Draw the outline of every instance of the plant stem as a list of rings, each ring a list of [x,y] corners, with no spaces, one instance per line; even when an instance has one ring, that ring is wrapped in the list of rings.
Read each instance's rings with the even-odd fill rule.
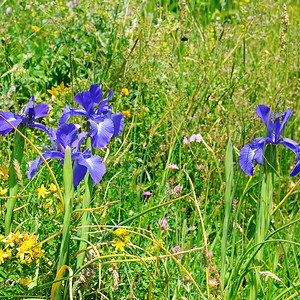
[[[79,237],[83,239],[80,242],[78,251],[85,249],[87,246],[87,242],[83,241],[84,240],[88,240],[88,233],[89,229],[88,225],[90,224],[90,212],[88,211],[84,211],[82,216],[81,223],[82,228],[77,232],[81,235]],[[94,188],[93,182],[89,174],[89,172],[87,172],[84,179],[85,183],[85,191],[83,199],[82,208],[84,209],[88,209],[92,198],[93,192],[93,186]],[[77,256],[77,260],[76,269],[78,269],[83,265],[85,256],[85,251],[84,251]]]
[[[63,173],[64,185],[64,209],[65,207],[62,234],[62,241],[60,251],[59,259],[57,267],[57,275],[60,270],[67,262],[69,255],[70,226],[73,204],[73,195],[74,191],[73,184],[73,172],[71,154],[71,149],[67,146],[65,152]],[[62,282],[60,281],[57,285],[55,299],[58,300],[62,298]]]
[[[16,198],[19,186],[16,171],[14,165],[15,159],[19,163],[20,167],[23,158],[24,142],[24,138],[17,132],[15,132],[14,137],[14,146],[11,157],[9,169],[9,179],[8,183],[9,187],[9,196],[13,196],[13,198],[9,198],[6,205],[5,228],[5,234],[6,236],[10,233],[12,224],[13,212],[17,198]],[[20,123],[19,129],[24,135],[26,127]]]

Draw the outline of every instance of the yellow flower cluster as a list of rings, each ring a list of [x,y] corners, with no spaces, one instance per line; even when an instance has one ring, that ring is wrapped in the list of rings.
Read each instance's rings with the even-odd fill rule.
[[[4,188],[0,187],[0,196],[1,196],[5,195],[8,191],[8,189],[6,188],[2,189]]]
[[[8,179],[9,173],[9,169],[1,167],[0,168],[0,178],[1,178],[5,181],[9,180]]]
[[[35,32],[39,31],[40,29],[40,27],[33,25],[32,28]]]
[[[41,256],[43,255],[44,251],[41,244],[38,245],[38,237],[33,234],[35,233],[29,233],[31,234],[25,233],[22,234],[18,231],[14,233],[10,233],[5,239],[4,236],[0,236],[0,244],[4,243],[4,250],[0,245],[0,265],[11,259],[15,257],[20,260],[20,262],[30,266],[32,262],[38,263]]]
[[[130,239],[129,232],[127,230],[122,228],[117,228],[119,229],[115,230],[115,233],[118,238],[115,242],[114,247],[115,245],[115,251],[118,251],[118,249],[121,249],[119,250],[124,251],[124,247],[126,244]]]
[[[47,194],[49,193],[45,187],[44,188],[44,184],[42,184],[38,189],[38,199],[40,199],[42,197],[44,199],[46,194]]]
[[[51,89],[47,89],[47,90],[52,96],[52,100],[55,100],[58,95],[60,94],[62,95],[69,92],[71,90],[67,87],[65,87],[64,82],[60,82],[62,83],[55,88],[53,85]]]
[[[19,282],[19,283],[25,286],[28,286],[31,282],[32,280],[29,278],[25,279],[21,279],[20,277]]]
[[[127,117],[131,117],[131,115],[130,111],[122,111],[122,114]]]
[[[126,88],[122,88],[121,93],[122,94],[128,96],[129,96],[129,90]]]

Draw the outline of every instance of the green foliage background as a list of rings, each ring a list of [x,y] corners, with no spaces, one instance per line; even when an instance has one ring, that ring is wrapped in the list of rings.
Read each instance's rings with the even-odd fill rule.
[[[275,241],[264,245],[264,266],[257,266],[252,256],[254,243],[256,204],[260,196],[261,173],[258,167],[250,184],[238,165],[239,150],[253,138],[265,135],[265,127],[255,115],[256,104],[267,104],[280,113],[291,107],[294,113],[285,128],[284,136],[300,142],[299,84],[299,1],[154,1],[80,1],[74,8],[58,1],[5,1],[1,5],[0,44],[0,80],[1,110],[19,111],[33,94],[37,103],[44,102],[52,106],[51,115],[44,121],[47,126],[55,127],[64,107],[70,104],[74,105],[73,96],[98,82],[103,90],[113,89],[114,95],[111,104],[114,112],[130,111],[132,117],[126,117],[122,135],[111,142],[107,148],[96,151],[106,161],[107,171],[94,196],[93,207],[99,207],[114,200],[119,202],[93,213],[92,224],[97,225],[116,225],[141,212],[175,198],[171,191],[178,184],[183,185],[182,196],[191,192],[191,185],[185,173],[189,174],[195,189],[197,202],[202,212],[209,250],[213,253],[212,263],[220,273],[222,231],[225,214],[224,200],[225,184],[224,160],[226,148],[230,137],[233,150],[233,206],[229,213],[225,282],[209,290],[211,297],[225,298],[238,291],[237,299],[249,299],[252,272],[260,279],[259,299],[296,299],[299,295],[299,244],[290,243],[299,241],[299,185],[271,218],[270,233],[291,223],[273,236]],[[204,246],[203,233],[193,197],[189,195],[181,200],[151,211],[125,225],[147,229],[169,250],[178,245],[185,250]],[[31,182],[26,179],[27,165],[22,167],[24,184],[20,195],[32,195],[18,200],[17,207],[30,203],[15,213],[15,226],[21,231],[35,232],[41,241],[60,231],[63,216],[58,206],[59,198],[50,194],[44,199],[37,199],[37,189],[42,183],[47,187],[53,181],[45,168],[41,168]],[[100,290],[98,270],[82,292],[86,299],[147,299],[149,294],[149,279],[145,267],[139,262],[117,263],[118,284],[114,286],[113,264],[102,266]],[[0,295],[4,297],[13,295],[50,297],[51,286],[55,276],[54,268],[61,238],[57,236],[43,245],[46,254],[38,267],[38,280],[35,287],[30,289],[19,284],[7,284],[6,279],[11,277],[16,283],[21,274],[14,274],[12,267],[0,266]],[[178,264],[168,258],[157,262],[158,274],[153,263],[147,263],[151,275],[153,299],[198,299],[199,293]],[[287,177],[296,161],[292,152],[279,146],[277,151],[279,167],[273,202],[275,208],[300,178]],[[179,261],[192,275],[203,294],[202,299],[208,299],[203,253],[199,250],[184,255]],[[138,253],[141,257],[167,254],[149,240],[131,233],[131,243],[141,248],[125,248],[128,253]],[[0,136],[0,165],[8,168],[12,135]],[[49,142],[46,136],[32,129],[27,135],[41,151]],[[90,235],[92,244],[115,239],[95,227]],[[203,143],[182,144],[184,137],[189,137],[200,132],[208,147]],[[62,83],[70,89],[54,98],[46,91]],[[287,7],[289,24],[283,41],[282,13],[284,3]],[[62,181],[61,163],[54,161],[50,163],[58,180]],[[110,244],[100,247],[101,255],[113,254],[115,248]],[[34,159],[36,155],[28,145],[26,151],[26,164]],[[168,231],[160,230],[158,220],[167,217]],[[53,214],[43,205],[49,197],[53,200]],[[17,93],[8,102],[7,93],[13,84]],[[263,275],[258,271],[266,271],[277,276],[282,281]],[[179,172],[166,168],[169,163],[178,164]],[[77,242],[74,238],[71,245],[72,255],[76,253]],[[78,225],[80,215],[74,213],[73,228]],[[33,270],[23,270],[22,276],[34,276]],[[1,214],[4,221],[5,200],[1,199]],[[148,190],[153,193],[151,197],[144,197],[143,192]],[[12,14],[5,14],[7,6],[12,6]],[[129,97],[121,93],[124,87],[129,90]],[[72,121],[77,121],[84,126],[81,119],[74,117]],[[80,190],[76,202],[80,209]],[[6,182],[2,180],[1,187],[6,188]],[[215,274],[210,269],[210,276],[215,279]],[[36,32],[31,26],[39,26]]]

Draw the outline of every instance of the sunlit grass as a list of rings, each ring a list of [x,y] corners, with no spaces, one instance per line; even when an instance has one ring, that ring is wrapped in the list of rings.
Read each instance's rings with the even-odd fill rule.
[[[122,134],[111,141],[107,147],[94,151],[103,158],[107,170],[101,182],[92,189],[86,181],[74,190],[73,204],[70,213],[70,237],[67,267],[58,266],[64,216],[61,196],[47,167],[41,166],[31,180],[27,179],[28,164],[38,156],[26,140],[22,163],[19,167],[18,191],[14,197],[13,223],[10,235],[5,237],[4,226],[7,199],[9,195],[8,172],[13,146],[13,133],[0,137],[0,198],[1,204],[0,297],[30,297],[49,299],[64,285],[64,299],[73,294],[74,299],[134,299],[215,299],[297,299],[299,295],[300,270],[299,263],[299,177],[288,177],[296,162],[294,153],[280,145],[276,148],[278,169],[273,182],[272,204],[267,211],[257,210],[262,196],[263,168],[256,165],[253,178],[243,174],[238,163],[240,149],[254,138],[266,134],[262,122],[254,115],[257,104],[271,105],[275,112],[285,112],[289,107],[294,112],[285,128],[284,136],[299,142],[300,121],[298,87],[299,54],[298,50],[299,8],[297,1],[291,1],[284,6],[285,1],[147,1],[115,1],[52,1],[34,1],[24,4],[6,0],[0,8],[3,22],[0,26],[0,70],[1,111],[20,112],[33,94],[36,102],[49,104],[50,111],[42,123],[53,128],[57,127],[63,108],[70,104],[79,107],[73,100],[75,94],[89,89],[91,84],[98,83],[107,98],[109,89],[115,91],[110,103],[114,112],[123,112],[125,124]],[[41,131],[30,129],[25,136],[43,153],[45,143],[50,148],[50,141]],[[49,165],[64,195],[62,167],[60,161],[48,160]],[[267,214],[270,219],[259,240],[257,216]],[[80,116],[72,116],[72,122],[80,124],[82,132],[88,129],[86,121]],[[34,237],[34,246],[23,249],[24,237]],[[22,251],[24,259],[31,257],[30,266],[19,259]]]

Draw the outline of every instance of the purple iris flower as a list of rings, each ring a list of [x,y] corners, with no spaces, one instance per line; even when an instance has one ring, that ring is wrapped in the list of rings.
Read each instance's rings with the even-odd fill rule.
[[[59,121],[59,125],[66,123],[69,118],[74,115],[79,115],[87,117],[89,122],[91,126],[91,130],[89,133],[92,138],[91,142],[94,149],[95,148],[102,148],[106,146],[109,142],[111,138],[119,135],[122,131],[124,123],[124,117],[122,113],[118,113],[116,114],[112,113],[112,107],[106,103],[113,97],[113,91],[110,89],[108,97],[106,99],[102,100],[103,93],[98,84],[93,84],[88,91],[83,91],[82,93],[78,93],[73,100],[83,107],[83,109],[79,108],[74,108],[70,105],[64,109],[63,114]]]
[[[0,114],[14,126],[16,127],[21,123],[27,127],[32,127],[40,129],[46,132],[46,126],[42,124],[35,122],[38,119],[46,116],[49,110],[49,105],[42,103],[34,105],[34,96],[31,96],[28,105],[24,107],[21,114],[14,113],[7,111],[2,111]],[[10,133],[13,129],[4,119],[0,118],[0,134],[3,135]]]
[[[240,166],[244,172],[248,175],[252,176],[254,167],[253,163],[255,160],[258,164],[263,165],[264,163],[263,152],[264,154],[264,147],[269,144],[281,144],[285,146],[291,150],[296,154],[297,160],[296,164],[294,168],[290,174],[290,176],[295,176],[299,174],[300,170],[300,144],[288,138],[280,138],[282,132],[288,120],[292,114],[292,110],[288,109],[286,112],[281,114],[281,119],[279,113],[276,114],[274,122],[273,121],[274,112],[266,105],[258,105],[256,108],[256,114],[264,123],[267,129],[268,136],[256,138],[252,140],[254,142],[251,144],[247,144],[242,148],[240,153],[239,162]],[[280,120],[282,121],[280,124]]]
[[[47,160],[51,158],[57,158],[61,160],[63,165],[64,161],[65,151],[68,145],[71,149],[71,157],[74,163],[73,168],[73,183],[75,187],[77,186],[84,177],[87,171],[88,170],[94,184],[95,185],[100,182],[106,170],[105,166],[102,161],[101,157],[96,155],[91,155],[91,151],[88,147],[84,152],[80,152],[79,149],[83,141],[89,133],[84,132],[79,134],[77,140],[77,128],[75,124],[71,123],[62,125],[57,129],[53,130],[50,136],[52,141],[52,145],[56,143],[59,149],[51,150],[47,147],[45,147],[46,152],[41,155]],[[37,157],[31,164],[27,175],[29,179],[31,179],[40,165],[44,162],[41,157]]]

